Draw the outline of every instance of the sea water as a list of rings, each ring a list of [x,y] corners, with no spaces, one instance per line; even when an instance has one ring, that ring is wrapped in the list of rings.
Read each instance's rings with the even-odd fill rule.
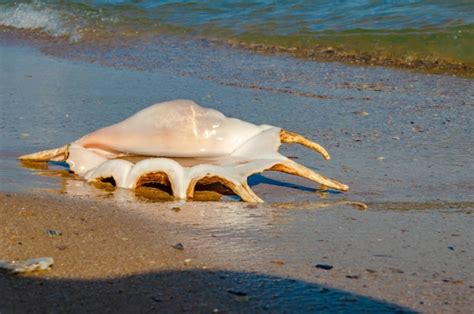
[[[425,62],[458,64],[474,67],[474,1],[370,1],[366,0],[350,1],[313,1],[307,0],[293,1],[245,0],[231,1],[144,1],[126,0],[52,1],[47,0],[25,1],[2,1],[0,3],[0,26],[46,33],[53,37],[66,37],[72,42],[95,40],[99,42],[115,36],[122,38],[139,38],[161,34],[188,35],[237,43],[241,46],[252,47],[256,45],[268,52],[282,49],[286,51],[305,50],[304,56],[312,55],[311,51],[341,51],[340,58],[351,56],[351,60],[363,59],[367,61],[383,58],[396,63],[411,64],[416,61],[419,65]]]

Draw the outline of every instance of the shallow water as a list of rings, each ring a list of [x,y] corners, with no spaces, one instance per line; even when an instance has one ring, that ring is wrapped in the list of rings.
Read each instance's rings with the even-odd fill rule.
[[[428,64],[432,69],[446,63],[448,69],[454,67],[461,72],[466,71],[471,73],[474,66],[474,3],[470,1],[407,1],[403,2],[369,1],[348,1],[342,2],[320,1],[294,1],[286,3],[275,3],[271,1],[222,1],[200,2],[178,1],[38,1],[0,1],[0,26],[46,32],[54,37],[66,37],[72,42],[93,42],[101,44],[117,37],[120,41],[155,36],[165,33],[179,36],[188,35],[221,40],[249,48],[259,45],[258,49],[268,52],[280,51],[293,52],[296,48],[298,56],[310,57],[329,51],[328,59],[337,54],[341,60],[350,57],[348,61],[380,64],[393,63],[418,68]]]

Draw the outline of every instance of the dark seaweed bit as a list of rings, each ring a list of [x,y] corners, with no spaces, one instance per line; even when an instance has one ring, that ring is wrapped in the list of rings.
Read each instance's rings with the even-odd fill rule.
[[[332,265],[328,264],[316,264],[315,267],[318,268],[326,270],[330,270],[334,267]]]

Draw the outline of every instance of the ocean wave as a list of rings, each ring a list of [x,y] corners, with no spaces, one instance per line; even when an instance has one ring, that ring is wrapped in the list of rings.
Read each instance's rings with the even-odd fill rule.
[[[0,5],[0,26],[12,27],[20,29],[35,30],[40,30],[47,33],[52,36],[57,37],[67,36],[69,40],[74,42],[79,40],[81,36],[78,30],[77,26],[70,25],[67,21],[69,16],[57,10],[43,6],[37,3],[20,3],[19,5],[13,6]]]
[[[364,1],[332,4],[315,0],[296,0],[297,4],[275,4],[269,0],[251,0],[192,2],[181,0],[156,1],[152,0],[19,0],[0,0],[0,27],[11,27],[33,31],[34,37],[38,31],[76,43],[80,42],[90,46],[107,47],[117,46],[136,40],[152,41],[159,36],[171,36],[206,39],[216,43],[267,53],[285,53],[304,58],[320,60],[345,61],[352,64],[393,65],[411,68],[447,69],[455,73],[467,72],[474,76],[474,15],[470,14],[474,8],[474,2],[451,1],[447,2],[436,2],[424,1],[400,5],[393,3]]]

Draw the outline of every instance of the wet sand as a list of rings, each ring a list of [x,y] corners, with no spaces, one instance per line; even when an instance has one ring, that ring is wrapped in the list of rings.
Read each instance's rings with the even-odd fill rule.
[[[2,110],[0,241],[0,260],[50,256],[56,260],[52,270],[19,277],[0,274],[0,312],[49,311],[194,311],[282,311],[468,312],[473,304],[473,239],[472,110],[474,102],[472,81],[444,76],[419,75],[376,68],[351,68],[336,64],[307,63],[291,59],[260,56],[231,51],[215,51],[189,42],[179,46],[163,45],[150,54],[149,69],[140,68],[133,58],[122,58],[119,50],[113,58],[103,58],[94,51],[66,59],[46,56],[34,48],[2,42]],[[309,167],[352,186],[350,193],[322,193],[306,180],[273,173],[251,177],[250,185],[267,203],[256,206],[240,203],[234,196],[223,196],[221,202],[160,202],[151,195],[141,195],[127,190],[98,189],[71,175],[59,165],[23,165],[14,158],[20,154],[51,147],[60,146],[95,128],[118,121],[149,104],[173,98],[187,98],[251,122],[274,124],[315,139],[328,149],[333,159],[327,163],[301,147],[285,146],[281,150]],[[366,202],[370,208],[364,212],[346,202]],[[51,229],[62,231],[62,236],[51,238],[46,232]],[[333,265],[329,271],[315,267],[316,263]],[[171,246],[182,242],[183,252]],[[170,62],[161,65],[158,56]]]
[[[87,198],[43,195],[2,194],[0,217],[2,222],[0,250],[3,256],[11,259],[50,256],[56,260],[52,270],[24,276],[0,276],[0,286],[4,297],[0,302],[1,312],[48,311],[150,311],[154,310],[208,312],[218,309],[222,311],[338,311],[401,312],[413,310],[428,312],[468,312],[472,304],[473,281],[472,276],[472,210],[450,211],[363,211],[347,206],[335,206],[323,209],[294,207],[271,205],[250,206],[242,203],[188,203],[179,205],[163,203],[137,204],[133,202],[95,201]],[[46,232],[51,229],[61,231],[62,236],[50,237]],[[316,263],[333,265],[331,270],[316,268]],[[185,250],[177,250],[171,246],[181,242]],[[246,296],[237,296],[231,292],[244,292]]]

